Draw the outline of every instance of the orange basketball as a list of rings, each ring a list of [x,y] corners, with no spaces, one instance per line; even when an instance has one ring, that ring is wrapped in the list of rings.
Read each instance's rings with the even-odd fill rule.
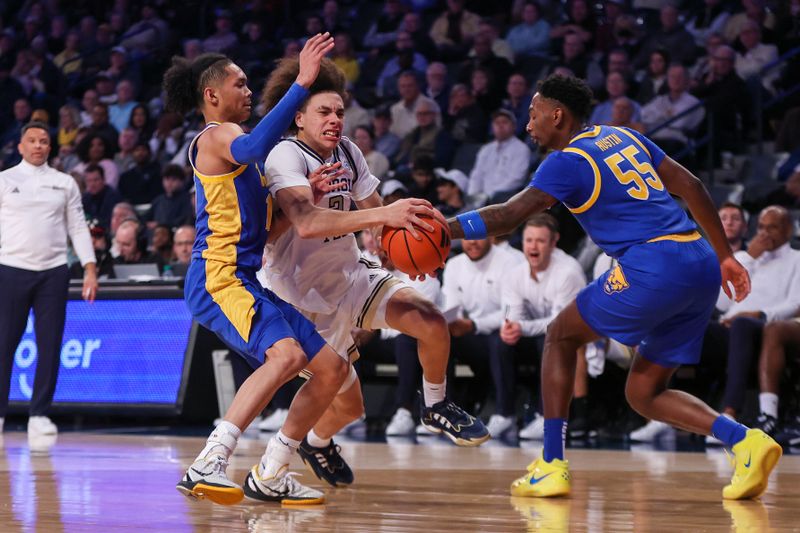
[[[446,260],[450,250],[451,240],[449,228],[437,220],[426,216],[421,216],[429,220],[434,229],[431,233],[420,227],[416,228],[422,240],[416,240],[410,232],[403,228],[384,227],[382,235],[382,246],[397,269],[410,275],[421,275],[431,273],[444,266]]]

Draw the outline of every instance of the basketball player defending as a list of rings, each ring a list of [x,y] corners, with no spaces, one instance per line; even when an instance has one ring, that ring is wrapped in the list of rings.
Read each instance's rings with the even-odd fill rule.
[[[357,349],[350,333],[353,327],[368,329],[393,328],[417,339],[419,357],[423,370],[423,400],[421,422],[430,432],[443,433],[459,446],[476,446],[489,438],[489,433],[481,421],[468,414],[444,396],[450,341],[446,320],[433,304],[380,266],[361,257],[352,229],[334,220],[337,236],[325,239],[314,233],[313,208],[315,204],[342,217],[350,211],[353,201],[360,210],[382,206],[382,200],[377,191],[380,181],[372,175],[359,148],[343,136],[345,76],[334,63],[326,59],[306,101],[297,112],[289,129],[293,136],[283,140],[268,155],[265,167],[270,190],[285,219],[292,224],[282,233],[273,232],[267,250],[266,276],[271,289],[313,321],[324,339],[349,363]],[[333,485],[352,483],[352,473],[330,437],[363,413],[363,401],[357,375],[351,365],[349,376],[333,404],[299,447],[300,455],[319,477]],[[273,108],[298,74],[297,60],[283,60],[271,75],[262,95],[267,109]],[[308,178],[318,177],[319,169],[328,172],[331,190],[316,200]]]
[[[705,327],[717,299],[720,283],[729,297],[732,283],[737,301],[745,297],[750,289],[748,273],[733,257],[711,199],[700,181],[643,135],[625,128],[583,125],[591,110],[592,92],[582,79],[552,75],[540,83],[531,103],[527,130],[536,143],[553,151],[541,165],[527,188],[506,202],[460,215],[450,221],[453,238],[477,239],[510,232],[529,216],[560,201],[571,210],[588,234],[607,254],[618,259],[619,265],[588,285],[552,322],[546,334],[542,371],[545,430],[543,456],[529,465],[527,474],[512,483],[511,494],[517,496],[556,496],[570,493],[569,467],[564,458],[564,441],[578,348],[601,337],[610,337],[625,345],[639,345],[626,383],[626,397],[633,408],[647,418],[661,421],[704,436],[711,433],[731,447],[735,456],[735,470],[730,484],[723,489],[723,499],[755,498],[766,490],[769,475],[782,454],[780,446],[759,429],[750,429],[720,415],[695,397],[667,387],[678,365],[698,362]],[[670,194],[682,197],[708,237],[710,246]]]
[[[226,56],[206,53],[190,63],[176,57],[164,80],[167,107],[183,114],[199,108],[207,124],[189,146],[189,159],[194,170],[197,195],[197,234],[185,285],[185,300],[195,319],[218,335],[256,369],[239,390],[225,417],[208,438],[207,444],[176,487],[185,495],[231,505],[246,496],[261,500],[288,503],[322,503],[324,494],[297,483],[287,469],[295,448],[332,401],[347,376],[348,366],[314,329],[314,325],[292,307],[261,287],[256,278],[268,232],[269,195],[263,171],[263,160],[285,130],[318,74],[320,61],[333,46],[333,39],[327,34],[311,37],[300,54],[298,76],[278,105],[247,135],[238,124],[250,117],[251,101],[245,73]],[[269,401],[276,389],[306,367],[315,374],[297,393],[284,426],[270,442],[260,462],[248,474],[244,489],[226,478],[226,467],[240,435]],[[385,222],[411,227],[412,223],[424,224],[415,213],[432,214],[432,207],[416,201],[396,209],[387,208],[357,214],[356,227]]]

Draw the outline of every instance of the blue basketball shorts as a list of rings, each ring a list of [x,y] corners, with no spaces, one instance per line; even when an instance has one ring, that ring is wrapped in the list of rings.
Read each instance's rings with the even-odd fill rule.
[[[662,240],[632,246],[619,259],[619,265],[613,268],[583,289],[577,297],[577,307],[584,321],[599,335],[611,338],[627,346],[638,346],[639,353],[648,360],[665,367],[675,367],[685,364],[695,364],[699,361],[704,333],[720,291],[721,279],[718,258],[706,239],[699,238],[689,242]]]
[[[278,341],[287,338],[295,339],[301,346],[310,362],[326,343],[316,330],[314,324],[293,307],[262,286],[257,280],[255,271],[244,270],[215,261],[193,259],[186,276],[184,291],[186,303],[195,320],[216,334],[232,349],[239,353],[254,369],[264,363],[266,350]]]

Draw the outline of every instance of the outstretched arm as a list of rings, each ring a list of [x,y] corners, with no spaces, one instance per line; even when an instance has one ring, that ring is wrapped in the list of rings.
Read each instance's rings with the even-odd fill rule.
[[[482,239],[488,236],[503,235],[511,232],[533,214],[543,211],[555,204],[557,200],[550,195],[534,187],[527,187],[502,204],[495,204],[448,219],[452,238]]]
[[[670,193],[680,197],[686,202],[693,217],[700,225],[717,254],[721,267],[723,291],[731,298],[730,289],[728,285],[729,280],[733,285],[736,293],[736,300],[741,301],[750,292],[750,283],[749,276],[746,270],[735,258],[723,230],[718,214],[708,193],[701,181],[684,167],[669,157],[665,157],[658,167],[658,173]]]

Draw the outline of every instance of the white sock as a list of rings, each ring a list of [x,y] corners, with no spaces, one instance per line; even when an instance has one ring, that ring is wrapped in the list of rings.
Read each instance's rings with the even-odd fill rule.
[[[210,455],[221,455],[228,459],[235,449],[238,439],[241,435],[241,431],[238,427],[231,423],[223,420],[212,432],[208,438],[205,446],[196,459],[197,460],[204,458]]]
[[[760,412],[771,416],[777,419],[778,415],[779,398],[777,394],[767,392],[765,393],[760,393],[759,398]]]
[[[307,434],[307,440],[309,444],[313,447],[318,448],[324,448],[328,446],[331,442],[331,438],[323,438],[317,435],[313,429]]]
[[[282,433],[282,431],[278,431],[270,440],[260,463],[259,474],[262,478],[270,478],[275,477],[282,468],[289,465],[291,459],[300,444],[300,441],[289,438]]]
[[[423,375],[423,394],[426,407],[431,407],[435,404],[444,401],[446,389],[446,378],[441,384],[434,384],[427,381]]]

